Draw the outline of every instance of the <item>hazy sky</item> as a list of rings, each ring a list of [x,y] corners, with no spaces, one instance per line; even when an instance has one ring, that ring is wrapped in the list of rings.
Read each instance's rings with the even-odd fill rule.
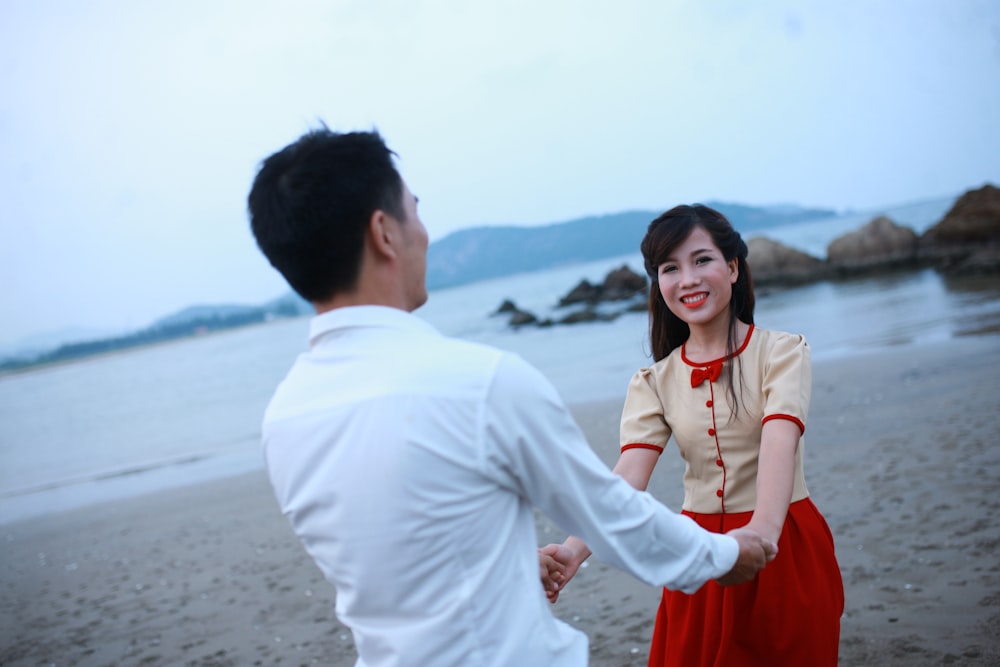
[[[756,204],[788,202],[855,210],[951,195],[1000,179],[1000,7],[996,0],[679,1],[423,1],[3,0],[0,6],[0,254],[2,343],[66,326],[132,330],[191,304],[262,303],[287,289],[258,252],[248,230],[244,199],[259,161],[323,120],[334,130],[378,128],[400,157],[400,170],[421,201],[421,214],[433,241],[460,227],[496,223],[533,224],[637,208],[664,209],[677,203],[714,199]]]

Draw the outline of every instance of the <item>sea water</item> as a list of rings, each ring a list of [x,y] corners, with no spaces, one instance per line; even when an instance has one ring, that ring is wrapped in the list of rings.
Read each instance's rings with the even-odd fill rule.
[[[259,439],[261,417],[273,389],[307,343],[308,318],[296,318],[145,347],[0,377],[0,524],[45,513],[260,469],[263,464]],[[641,273],[641,258],[636,254],[436,291],[417,313],[446,334],[475,340],[516,352],[540,368],[568,403],[622,399],[628,380],[637,368],[649,364],[646,315],[629,312],[610,322],[513,329],[496,309],[506,298],[541,317],[558,316],[557,300],[583,279],[599,283],[609,271],[624,264]],[[947,280],[934,271],[926,270],[841,282],[827,282],[759,294],[755,321],[762,327],[805,333],[817,362],[886,346],[946,340],[958,335],[1000,328],[1000,281],[995,276]],[[784,241],[807,238],[815,232],[807,225],[778,229],[770,234]]]

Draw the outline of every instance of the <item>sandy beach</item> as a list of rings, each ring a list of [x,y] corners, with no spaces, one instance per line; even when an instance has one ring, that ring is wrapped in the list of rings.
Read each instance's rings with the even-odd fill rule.
[[[846,609],[842,624],[841,665],[1000,665],[1000,394],[1000,337],[993,335],[886,349],[814,365],[814,391],[806,437],[806,479],[813,497],[833,530],[846,590]],[[263,470],[249,474],[0,526],[3,548],[0,581],[0,662],[4,667],[148,665],[236,666],[249,665],[352,665],[355,658],[350,632],[332,615],[333,591],[305,554],[278,511]],[[592,666],[645,665],[659,591],[593,559],[563,593],[554,613],[590,635]],[[573,406],[594,449],[610,466],[616,458],[620,400]],[[650,491],[675,510],[680,503],[681,460],[671,449],[656,470]],[[540,517],[539,544],[562,540],[563,534]]]

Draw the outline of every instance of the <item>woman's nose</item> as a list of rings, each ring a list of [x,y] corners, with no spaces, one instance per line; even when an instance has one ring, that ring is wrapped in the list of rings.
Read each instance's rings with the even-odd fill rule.
[[[692,285],[698,283],[698,277],[695,271],[690,268],[679,268],[680,276],[680,285]]]

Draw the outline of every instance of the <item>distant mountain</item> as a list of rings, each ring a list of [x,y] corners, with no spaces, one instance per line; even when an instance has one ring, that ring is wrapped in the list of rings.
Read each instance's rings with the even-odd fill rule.
[[[0,345],[0,358],[21,359],[31,359],[43,353],[68,343],[84,340],[93,340],[101,338],[109,338],[124,334],[122,330],[106,328],[76,327],[70,327],[37,334]]]
[[[14,355],[8,355],[0,360],[0,372],[16,370],[42,364],[80,359],[98,354],[137,347],[144,345],[248,325],[281,318],[297,316],[312,312],[312,307],[292,292],[260,306],[236,305],[232,304],[192,306],[159,319],[146,328],[134,332],[113,336],[83,338],[46,348]]]
[[[293,291],[290,291],[284,295],[263,305],[267,312],[271,313],[275,316],[282,316],[291,317],[315,314],[312,305]]]
[[[212,323],[231,320],[263,318],[262,306],[235,305],[225,304],[223,305],[202,305],[192,306],[157,320],[149,329],[153,330],[205,326],[210,326]]]
[[[649,224],[661,211],[632,211],[601,216],[591,216],[539,227],[497,226],[476,227],[459,230],[431,244],[428,253],[427,284],[430,289],[450,287],[502,276],[606,258],[636,252]],[[816,220],[837,215],[834,210],[805,208],[787,204],[759,207],[720,202],[706,202],[725,215],[745,235],[756,230],[809,220]]]

